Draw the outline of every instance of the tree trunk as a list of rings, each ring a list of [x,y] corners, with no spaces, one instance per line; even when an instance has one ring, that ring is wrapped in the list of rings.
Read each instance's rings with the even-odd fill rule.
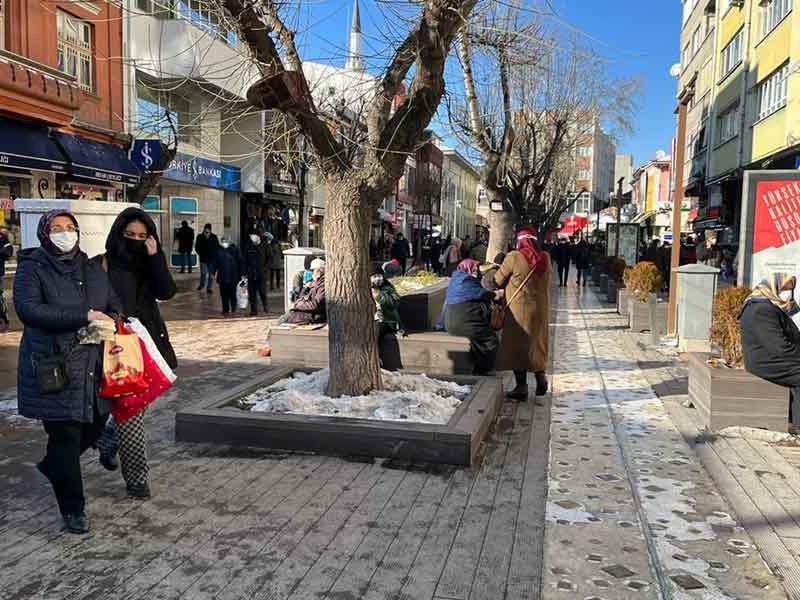
[[[487,253],[487,260],[493,260],[497,253],[506,253],[509,240],[513,237],[514,220],[514,213],[500,193],[496,191],[487,189],[487,198],[490,208],[493,203],[503,201],[506,210],[499,212],[490,209],[488,216],[490,231]]]
[[[372,210],[369,199],[360,187],[360,179],[357,174],[351,173],[331,182],[329,198],[335,199],[326,206],[326,264],[325,287],[329,334],[330,378],[327,393],[331,397],[363,395],[381,387],[381,374],[374,321],[375,305],[370,288],[369,230]]]

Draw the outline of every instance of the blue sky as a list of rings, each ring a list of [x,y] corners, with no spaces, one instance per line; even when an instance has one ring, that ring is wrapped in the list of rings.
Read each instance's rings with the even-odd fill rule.
[[[676,81],[669,73],[670,67],[679,60],[679,34],[681,22],[681,0],[660,0],[644,3],[639,0],[548,0],[556,16],[555,20],[582,33],[590,44],[608,60],[614,73],[621,76],[642,78],[643,87],[634,121],[636,130],[625,139],[619,141],[617,152],[634,154],[634,163],[638,165],[653,157],[658,149],[669,152],[670,141],[675,132],[675,120],[672,111],[675,105]],[[298,36],[305,59],[342,64],[346,53],[352,0],[316,0],[302,16]],[[364,50],[371,68],[383,64],[391,29],[386,27],[387,17],[376,6],[374,0],[360,0],[362,25],[365,35]],[[388,21],[397,20],[402,15],[393,15]],[[370,61],[370,55],[381,56],[374,61]],[[391,6],[392,2],[384,2],[382,6]]]

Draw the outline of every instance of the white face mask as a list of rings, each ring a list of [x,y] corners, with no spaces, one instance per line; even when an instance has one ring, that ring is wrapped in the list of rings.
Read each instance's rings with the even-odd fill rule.
[[[66,231],[62,232],[49,234],[49,238],[54,245],[62,252],[66,253],[71,251],[77,243],[78,239],[78,233],[74,231]]]
[[[230,243],[226,241],[225,241],[221,243],[221,245],[223,249],[227,249],[230,245]]]
[[[249,236],[252,243],[256,245],[260,244],[261,239],[260,238],[258,235],[254,235],[254,234]]]
[[[779,295],[780,299],[785,302],[792,300],[794,295],[793,290],[784,290],[779,293]]]
[[[371,276],[371,285],[374,287],[380,287],[384,281],[384,277],[381,275]]]

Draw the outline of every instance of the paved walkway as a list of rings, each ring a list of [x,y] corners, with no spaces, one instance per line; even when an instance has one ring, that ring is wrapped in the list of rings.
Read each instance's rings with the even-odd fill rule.
[[[267,368],[250,350],[233,355],[218,350],[239,334],[235,348],[246,339],[248,322],[208,324],[200,340],[184,334],[175,337],[180,356],[198,361],[147,416],[155,497],[145,504],[126,499],[120,475],[103,471],[91,455],[83,462],[93,533],[82,537],[60,534],[52,495],[32,465],[40,457],[44,438],[37,425],[19,420],[0,428],[0,593],[1,599],[111,599],[367,599],[438,600],[690,598],[784,598],[783,593],[664,408],[647,378],[648,369],[660,366],[643,364],[626,340],[619,318],[600,305],[591,290],[554,292],[552,320],[554,394],[543,401],[504,405],[478,465],[471,469],[402,464],[391,461],[278,453],[173,443],[174,411],[221,392]]]

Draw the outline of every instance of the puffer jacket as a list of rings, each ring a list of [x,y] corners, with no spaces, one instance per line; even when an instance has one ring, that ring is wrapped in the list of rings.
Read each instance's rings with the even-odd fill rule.
[[[739,318],[745,369],[756,376],[778,385],[791,388],[800,388],[800,330],[786,313],[765,298],[746,301]]]
[[[320,278],[313,282],[311,286],[305,289],[295,303],[293,308],[290,312],[288,318],[288,323],[297,324],[324,323],[327,319],[326,309],[325,288],[325,277],[323,273]]]
[[[95,404],[102,415],[109,411],[108,403],[97,395],[102,373],[100,345],[77,345],[76,331],[87,324],[87,313],[91,309],[110,314],[120,314],[121,306],[106,274],[99,263],[90,261],[83,252],[79,252],[73,260],[62,261],[40,248],[23,250],[19,256],[19,263],[14,282],[14,302],[16,311],[25,328],[19,350],[18,373],[18,401],[20,414],[28,418],[57,421],[93,422],[93,411]],[[36,380],[34,363],[38,358],[55,353],[67,353],[66,366],[69,380],[65,389],[60,392],[48,394],[41,393]]]
[[[269,256],[270,246],[263,238],[262,241],[257,245],[248,240],[245,245],[244,258],[246,273],[247,277],[254,281],[266,280],[267,276],[267,271],[269,267]]]

